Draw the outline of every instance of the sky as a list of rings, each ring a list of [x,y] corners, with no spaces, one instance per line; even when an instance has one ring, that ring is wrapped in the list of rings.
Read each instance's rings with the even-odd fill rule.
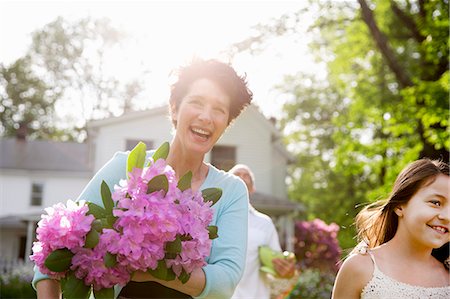
[[[61,16],[70,20],[75,20],[90,16],[96,18],[108,17],[114,25],[135,37],[111,66],[111,71],[122,75],[124,80],[131,78],[143,68],[149,71],[144,79],[145,91],[141,105],[146,107],[159,106],[167,103],[169,93],[170,71],[190,61],[194,56],[224,59],[223,51],[231,45],[255,34],[255,25],[279,18],[282,14],[296,11],[306,5],[306,0],[288,1],[259,1],[255,0],[239,1],[220,1],[216,0],[202,1],[114,1],[101,0],[85,1],[70,1],[66,0],[52,1],[12,1],[0,0],[0,63],[9,64],[24,54],[31,42],[30,34]],[[253,56],[248,53],[242,53],[235,56],[231,62],[240,75],[246,72],[250,88],[254,94],[254,101],[266,117],[279,117],[285,95],[273,87],[282,82],[284,75],[295,73],[299,70],[320,71],[309,54],[305,39],[283,38],[267,44],[265,52]],[[61,114],[68,113],[68,107],[63,106],[59,108]]]

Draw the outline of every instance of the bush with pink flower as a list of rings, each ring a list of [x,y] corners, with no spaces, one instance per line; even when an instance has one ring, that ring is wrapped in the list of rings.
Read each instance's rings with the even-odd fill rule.
[[[106,183],[102,181],[101,192],[103,207],[93,203],[67,201],[67,205],[59,204],[46,209],[47,215],[43,215],[37,230],[37,240],[33,247],[33,255],[29,258],[34,261],[41,272],[61,281],[64,298],[87,298],[92,289],[96,297],[114,298],[113,286],[118,284],[123,286],[128,283],[134,271],[147,271],[157,278],[168,280],[178,279],[184,283],[189,279],[193,270],[205,266],[205,258],[209,255],[212,239],[217,238],[217,227],[209,225],[213,217],[212,205],[221,197],[221,190],[216,188],[206,189],[200,192],[191,189],[192,172],[188,172],[178,182],[174,170],[165,162],[169,149],[169,144],[165,143],[155,152],[150,161],[146,162],[146,145],[140,142],[129,154],[127,162],[127,180],[123,180],[115,186],[112,195]]]

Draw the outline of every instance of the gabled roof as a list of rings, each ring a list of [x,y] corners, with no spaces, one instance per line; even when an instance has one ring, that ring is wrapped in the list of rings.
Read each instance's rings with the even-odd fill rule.
[[[157,115],[159,116],[164,114],[168,115],[168,107],[169,106],[165,105],[160,107],[152,108],[146,110],[129,112],[117,117],[109,117],[104,119],[96,120],[88,122],[87,127],[90,128],[94,128],[104,126],[117,124],[127,122],[131,120],[137,120],[142,118],[146,118]]]
[[[293,202],[289,200],[284,198],[280,198],[267,194],[260,193],[256,192],[250,195],[250,201],[253,206],[259,211],[267,214],[275,216],[290,213],[292,212],[297,213],[301,212],[305,210],[305,208],[303,204],[297,202]]]
[[[0,139],[0,169],[40,170],[51,171],[91,172],[88,161],[89,157],[88,149],[88,145],[84,143],[66,142],[59,142],[44,140],[29,140],[7,139]]]

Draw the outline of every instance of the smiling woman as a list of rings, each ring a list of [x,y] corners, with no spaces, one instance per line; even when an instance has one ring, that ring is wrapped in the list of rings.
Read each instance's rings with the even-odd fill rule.
[[[135,271],[130,281],[117,295],[123,298],[188,298],[195,297],[230,298],[243,272],[247,239],[248,194],[244,183],[234,176],[218,169],[203,161],[206,153],[210,151],[227,127],[252,100],[252,94],[247,87],[245,78],[238,75],[230,65],[214,60],[197,60],[180,70],[177,81],[172,86],[170,101],[170,113],[176,130],[166,160],[175,172],[176,177],[192,172],[191,186],[194,191],[213,187],[222,189],[222,197],[212,208],[214,212],[210,225],[217,226],[219,233],[212,245],[204,267],[193,269],[187,282],[176,279],[170,281],[160,280],[147,272]],[[124,171],[128,153],[121,152],[116,154],[91,180],[78,199],[90,201],[102,206],[102,200],[98,193],[102,180],[109,186],[113,186],[128,176]],[[59,298],[59,283],[37,271],[33,283],[37,289],[39,298]],[[192,209],[189,213],[198,213],[197,209]]]

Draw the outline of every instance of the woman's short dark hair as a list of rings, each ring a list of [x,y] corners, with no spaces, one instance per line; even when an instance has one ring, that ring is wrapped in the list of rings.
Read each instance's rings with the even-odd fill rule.
[[[199,79],[207,79],[211,80],[220,86],[230,97],[230,113],[228,123],[231,123],[251,101],[253,96],[252,92],[247,88],[246,76],[239,76],[234,69],[230,65],[213,59],[207,60],[195,59],[189,66],[181,67],[178,71],[178,80],[171,87],[170,106],[174,105],[179,106],[182,99],[185,96],[193,82]]]

